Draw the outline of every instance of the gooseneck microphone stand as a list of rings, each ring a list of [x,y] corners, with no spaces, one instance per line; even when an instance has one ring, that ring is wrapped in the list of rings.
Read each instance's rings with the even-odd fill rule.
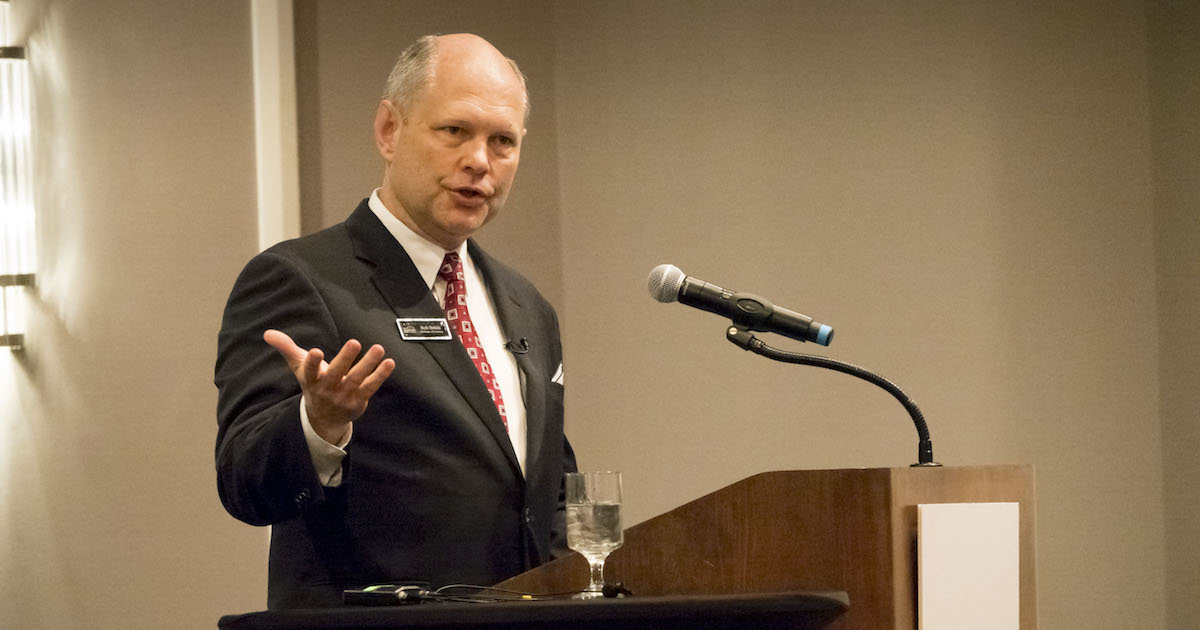
[[[820,367],[851,375],[871,383],[885,390],[899,401],[910,414],[918,433],[918,462],[911,467],[937,467],[942,465],[933,460],[932,444],[927,426],[922,413],[915,403],[896,385],[887,379],[864,368],[851,364],[821,356],[798,353],[773,348],[760,340],[748,330],[740,326],[735,322],[726,331],[726,338],[741,348],[780,362]]]

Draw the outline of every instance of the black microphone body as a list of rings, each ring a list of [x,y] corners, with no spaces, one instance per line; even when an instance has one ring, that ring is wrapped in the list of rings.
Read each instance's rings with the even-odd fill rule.
[[[675,301],[731,319],[735,324],[749,330],[760,332],[773,332],[796,340],[812,342],[827,347],[832,340],[833,329],[802,314],[774,305],[763,297],[748,293],[736,293],[707,282],[684,275],[678,268],[671,265],[661,265],[653,270],[650,277],[651,292],[657,300],[665,302]]]

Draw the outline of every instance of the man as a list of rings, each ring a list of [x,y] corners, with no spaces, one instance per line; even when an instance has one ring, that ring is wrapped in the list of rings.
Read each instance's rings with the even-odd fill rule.
[[[485,253],[468,238],[501,211],[517,169],[528,106],[523,77],[513,63],[480,37],[462,34],[420,39],[398,59],[374,122],[375,141],[386,166],[382,185],[341,224],[310,236],[276,245],[249,261],[232,290],[220,332],[215,378],[219,391],[216,455],[219,493],[228,512],[247,523],[273,526],[269,565],[269,608],[338,605],[343,589],[404,580],[491,585],[565,552],[562,476],[576,467],[563,431],[563,393],[558,323],[553,309],[529,282]]]

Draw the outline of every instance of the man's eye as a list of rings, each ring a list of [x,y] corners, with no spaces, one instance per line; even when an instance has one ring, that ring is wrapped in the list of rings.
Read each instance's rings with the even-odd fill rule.
[[[462,127],[452,126],[447,126],[442,128],[442,130],[451,135],[459,135],[462,131]]]
[[[516,142],[513,138],[506,136],[497,136],[497,142],[502,145],[509,147],[515,146]]]

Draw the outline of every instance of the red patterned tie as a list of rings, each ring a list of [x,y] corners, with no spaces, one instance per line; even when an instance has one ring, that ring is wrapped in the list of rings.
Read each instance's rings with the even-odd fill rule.
[[[446,281],[444,308],[448,321],[455,331],[480,375],[496,406],[506,429],[508,428],[505,407],[501,391],[488,362],[483,348],[476,333],[467,307],[466,292],[462,263],[458,253],[446,253],[438,274],[440,278]]]

